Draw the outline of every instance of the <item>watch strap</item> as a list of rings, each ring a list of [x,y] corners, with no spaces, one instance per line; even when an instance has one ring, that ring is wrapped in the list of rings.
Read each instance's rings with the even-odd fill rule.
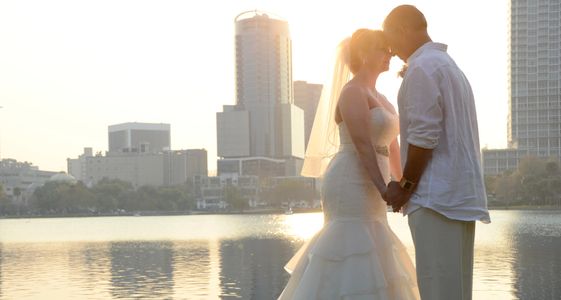
[[[409,192],[413,192],[416,186],[416,183],[409,180],[404,177],[402,177],[399,183],[400,187],[405,190]]]

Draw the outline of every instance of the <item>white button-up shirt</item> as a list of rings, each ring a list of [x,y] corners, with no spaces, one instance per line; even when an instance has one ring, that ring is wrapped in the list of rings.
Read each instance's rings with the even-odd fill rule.
[[[400,138],[402,162],[405,166],[409,144],[428,149],[433,149],[432,156],[409,202],[404,209],[404,215],[410,214],[421,207],[429,208],[451,219],[466,221],[479,220],[486,223],[490,222],[481,164],[481,157],[475,103],[471,87],[466,77],[446,51],[447,45],[430,42],[417,49],[409,58],[407,69],[398,94],[398,104],[400,116]]]

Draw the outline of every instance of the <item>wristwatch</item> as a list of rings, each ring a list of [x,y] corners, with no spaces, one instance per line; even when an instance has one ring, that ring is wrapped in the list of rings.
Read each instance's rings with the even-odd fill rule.
[[[416,186],[416,183],[413,182],[408,180],[404,177],[402,177],[399,183],[400,187],[408,192],[413,192]]]

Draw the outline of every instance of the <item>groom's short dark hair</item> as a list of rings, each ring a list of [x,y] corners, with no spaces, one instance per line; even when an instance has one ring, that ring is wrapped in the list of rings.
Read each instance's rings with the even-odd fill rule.
[[[388,15],[384,21],[383,26],[384,29],[391,28],[396,28],[401,27],[416,30],[427,30],[427,22],[422,12],[412,5],[401,5],[394,8]]]

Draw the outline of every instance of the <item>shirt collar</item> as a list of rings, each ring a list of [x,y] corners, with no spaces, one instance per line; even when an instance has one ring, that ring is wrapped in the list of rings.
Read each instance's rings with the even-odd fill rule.
[[[420,56],[422,52],[428,49],[433,49],[445,52],[447,51],[447,45],[442,43],[431,42],[427,42],[420,47],[412,54],[410,56],[407,60],[407,61],[408,66],[413,60]]]

